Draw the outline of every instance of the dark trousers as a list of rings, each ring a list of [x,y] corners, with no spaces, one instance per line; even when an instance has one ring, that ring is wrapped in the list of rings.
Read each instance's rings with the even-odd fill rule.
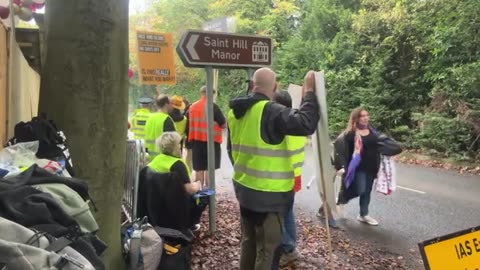
[[[240,270],[271,270],[273,259],[276,248],[281,244],[282,238],[282,215],[275,213],[258,213],[246,215],[242,213],[241,219],[242,237],[241,247]]]
[[[193,195],[190,200],[190,222],[189,226],[191,227],[195,225],[195,224],[199,224],[201,219],[202,214],[208,205],[208,197],[202,197],[201,199],[197,200],[193,198]]]

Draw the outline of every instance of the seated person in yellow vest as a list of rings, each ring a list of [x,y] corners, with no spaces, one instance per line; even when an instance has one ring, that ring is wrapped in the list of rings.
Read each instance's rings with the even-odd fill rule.
[[[275,249],[281,244],[283,218],[293,200],[293,193],[295,170],[292,164],[291,157],[302,151],[303,147],[296,149],[292,149],[288,146],[286,136],[307,136],[315,132],[319,118],[319,106],[315,95],[314,72],[309,72],[306,77],[302,92],[303,100],[299,109],[295,110],[271,101],[277,89],[276,75],[270,68],[260,68],[253,75],[253,89],[249,95],[231,100],[228,116],[229,137],[227,149],[234,168],[233,184],[236,196],[240,206],[242,234],[240,270],[271,270]]]
[[[174,122],[175,128],[177,132],[181,135],[182,139],[182,150],[183,148],[183,142],[186,136],[185,134],[187,121],[187,118],[184,116],[185,104],[182,97],[175,95],[170,98],[170,102],[172,109],[169,113],[169,115]]]
[[[135,110],[132,114],[131,121],[130,120],[131,125],[130,129],[133,133],[133,138],[136,139],[145,139],[145,126],[147,121],[151,114],[151,108],[154,102],[155,101],[151,98],[140,98],[139,101],[139,108]]]
[[[193,169],[195,172],[195,179],[201,182],[203,187],[208,187],[209,184],[207,171],[208,167],[207,132],[207,124],[205,112],[206,100],[206,88],[204,85],[200,90],[201,98],[189,107],[187,119],[188,123],[188,138],[192,151],[192,157]],[[220,169],[221,153],[220,147],[222,142],[222,129],[226,128],[226,120],[218,105],[214,103],[213,106],[214,116],[214,137],[215,169]]]
[[[169,97],[166,95],[161,94],[156,98],[157,112],[152,114],[148,119],[145,128],[145,146],[149,154],[150,161],[158,154],[158,149],[156,149],[155,142],[157,138],[161,136],[164,132],[175,131],[175,127],[173,121],[168,114],[170,112],[171,108]]]
[[[200,182],[191,182],[191,175],[186,163],[181,158],[181,138],[179,134],[175,132],[165,132],[156,140],[156,144],[160,152],[148,165],[149,168],[155,172],[162,173],[174,173],[183,184],[186,192],[190,195],[193,195],[201,190]],[[201,215],[206,206],[206,205],[199,208],[192,196],[190,199],[191,203],[191,210],[192,230],[198,230],[200,227],[199,223]]]

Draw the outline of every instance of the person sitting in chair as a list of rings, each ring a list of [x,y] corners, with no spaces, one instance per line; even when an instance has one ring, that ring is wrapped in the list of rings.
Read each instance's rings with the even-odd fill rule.
[[[139,187],[139,206],[146,212],[139,211],[139,215],[143,214],[149,218],[149,222],[156,226],[165,227],[180,230],[184,230],[189,228],[193,231],[200,230],[199,224],[202,213],[206,207],[206,204],[198,204],[198,200],[193,199],[194,194],[201,190],[201,184],[197,181],[191,182],[190,170],[187,165],[181,158],[181,143],[182,137],[176,132],[164,132],[156,141],[156,145],[160,152],[147,166],[141,173]]]

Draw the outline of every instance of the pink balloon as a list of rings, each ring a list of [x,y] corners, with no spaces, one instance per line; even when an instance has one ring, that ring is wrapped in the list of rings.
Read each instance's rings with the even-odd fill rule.
[[[10,13],[10,9],[8,7],[0,6],[0,18],[4,19],[8,18]]]
[[[133,70],[129,68],[128,73],[128,78],[131,79],[132,78],[134,74]]]

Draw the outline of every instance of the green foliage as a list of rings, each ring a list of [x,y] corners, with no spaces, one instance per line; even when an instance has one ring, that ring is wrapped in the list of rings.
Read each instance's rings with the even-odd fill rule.
[[[268,35],[274,39],[274,66],[281,88],[287,88],[289,83],[301,84],[307,70],[325,70],[326,75],[329,122],[332,135],[336,134],[345,128],[350,111],[360,105],[369,110],[374,125],[410,146],[430,150],[442,155],[474,158],[480,147],[480,85],[480,6],[477,0],[452,1],[444,0],[267,0],[203,0],[190,2],[185,0],[153,0],[152,8],[146,14],[137,16],[133,22],[149,25],[152,30],[173,32],[176,41],[185,29],[199,29],[203,22],[223,16],[236,17],[237,33]],[[232,71],[220,70],[219,95],[217,103],[226,110],[229,98],[245,94],[246,72],[241,70]],[[204,84],[203,70],[185,69],[178,60],[177,72],[179,85],[163,89],[170,93],[180,93],[186,96],[196,96],[198,87]]]
[[[446,117],[437,113],[429,113],[424,115],[416,114],[412,117],[420,123],[420,124],[414,136],[414,146],[418,147],[436,154],[441,153],[445,154],[447,156],[455,157],[458,159],[465,159],[465,153],[467,153],[472,141],[472,127],[468,123],[461,119]]]

